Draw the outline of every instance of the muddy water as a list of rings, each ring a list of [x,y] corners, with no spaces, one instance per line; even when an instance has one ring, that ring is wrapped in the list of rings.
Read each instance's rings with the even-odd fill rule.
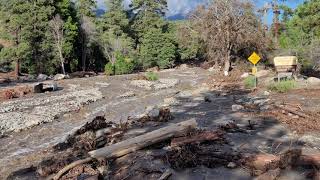
[[[62,82],[61,85],[65,87],[97,87],[97,85],[105,98],[84,107],[79,111],[61,115],[57,120],[51,123],[46,123],[18,133],[13,133],[6,137],[0,139],[0,179],[3,179],[13,172],[19,169],[28,167],[36,164],[51,153],[49,150],[52,146],[62,141],[71,133],[87,122],[93,119],[94,116],[101,115],[105,115],[106,119],[110,121],[125,121],[129,116],[133,117],[144,112],[146,107],[156,105],[161,103],[165,97],[170,97],[177,93],[178,91],[202,82],[207,76],[205,71],[198,69],[194,69],[191,71],[172,71],[160,73],[160,77],[169,78],[167,77],[180,79],[180,85],[174,88],[158,91],[148,91],[130,86],[130,80],[131,76],[121,76],[109,78],[103,77],[97,77],[85,79],[75,79]],[[118,96],[132,90],[136,95],[135,97],[119,99]],[[65,91],[71,90],[66,88]]]

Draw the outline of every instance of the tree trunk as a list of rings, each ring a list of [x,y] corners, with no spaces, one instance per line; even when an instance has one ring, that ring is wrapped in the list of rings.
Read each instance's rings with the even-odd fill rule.
[[[82,71],[84,71],[85,73],[86,69],[86,54],[87,56],[86,48],[86,42],[85,38],[86,38],[84,33],[82,34],[83,38],[82,36],[83,40],[82,44],[83,42],[82,47]]]
[[[228,50],[227,54],[225,58],[224,65],[224,75],[227,76],[229,75],[229,73],[231,65],[230,59],[231,55],[230,57],[231,53],[231,50]]]
[[[59,51],[59,54],[61,63],[62,73],[65,75],[66,74],[64,64],[64,59],[61,51]]]
[[[107,158],[107,159],[120,157],[144,148],[151,145],[158,143],[176,136],[185,133],[189,130],[197,127],[197,123],[195,119],[191,119],[191,120],[186,121],[176,124],[171,125],[145,134],[140,136],[135,137],[106,147],[89,152],[89,155],[93,158],[97,158],[102,157]]]
[[[15,69],[15,76],[18,77],[19,77],[20,73],[20,63],[19,59],[16,60]]]

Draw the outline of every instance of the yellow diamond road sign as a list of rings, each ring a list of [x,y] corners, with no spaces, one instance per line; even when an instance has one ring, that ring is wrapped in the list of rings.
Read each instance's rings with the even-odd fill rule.
[[[261,60],[261,58],[257,53],[253,52],[252,54],[248,59],[249,61],[255,65]]]

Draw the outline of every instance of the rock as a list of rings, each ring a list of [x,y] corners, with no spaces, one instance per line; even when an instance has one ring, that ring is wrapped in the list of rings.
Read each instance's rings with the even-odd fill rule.
[[[205,102],[213,102],[216,98],[216,96],[211,94],[209,94],[204,97]]]
[[[48,76],[44,74],[40,74],[37,76],[37,80],[40,81],[44,81],[48,79]]]
[[[45,90],[43,91],[57,91],[58,89],[58,84],[56,82],[52,82],[50,83],[44,83],[43,89]]]
[[[56,81],[63,80],[63,79],[67,79],[70,77],[68,75],[60,74],[56,74],[53,79]]]
[[[235,111],[233,112],[242,110],[245,108],[241,105],[237,105],[236,104],[232,105],[232,111]]]
[[[146,108],[146,114],[151,118],[155,118],[159,117],[160,112],[159,108],[150,106]]]
[[[174,87],[179,84],[179,80],[177,79],[160,79],[158,84],[156,84],[154,85],[154,89],[157,90],[166,89]]]
[[[320,85],[320,79],[318,78],[313,77],[309,77],[307,80],[307,83],[311,85]]]
[[[117,97],[120,98],[128,98],[136,96],[136,94],[134,92],[131,91],[127,92]]]
[[[132,80],[130,84],[137,87],[143,88],[148,90],[152,90],[153,85],[154,87],[155,82],[153,82],[145,80]]]
[[[259,108],[261,109],[259,110],[263,111],[267,111],[271,109],[271,106],[269,105],[265,105]]]
[[[269,70],[258,70],[258,73],[257,71],[256,76],[259,77],[257,78],[266,76],[271,72]]]
[[[168,98],[164,99],[164,103],[163,106],[167,106],[178,105],[179,103],[179,102],[176,98],[172,97],[170,98]]]
[[[188,91],[182,91],[179,93],[177,95],[178,98],[188,98],[192,96],[192,92],[187,90]]]
[[[266,104],[266,103],[270,101],[270,99],[255,99],[257,100],[253,100],[253,104],[255,105],[262,106]]]
[[[228,163],[227,167],[233,169],[237,167],[236,163],[232,162],[229,162],[231,163]]]
[[[247,73],[242,74],[241,77],[242,78],[247,78],[249,75],[249,73],[245,72]]]
[[[40,84],[36,84],[33,88],[33,92],[36,93],[43,93],[44,92],[43,87],[44,86],[43,83],[38,83]]]
[[[270,92],[266,91],[264,91],[263,95],[265,96],[269,96],[270,94]]]

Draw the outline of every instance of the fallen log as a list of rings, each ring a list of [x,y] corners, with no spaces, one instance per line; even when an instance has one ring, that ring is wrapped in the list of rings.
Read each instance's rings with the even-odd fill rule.
[[[197,124],[196,119],[193,119],[176,124],[174,124],[151,132],[143,135],[120,142],[113,145],[109,146],[89,152],[89,155],[93,158],[97,158],[101,157],[108,158],[115,158],[120,157],[138,150],[173,137],[186,132],[192,128],[196,128]]]
[[[210,141],[217,140],[222,138],[223,132],[221,131],[206,131],[199,134],[195,135],[191,137],[187,136],[188,137],[184,137],[176,138],[172,139],[171,143],[171,147],[177,147],[182,146],[187,144],[200,143],[206,141]]]
[[[300,157],[297,163],[299,165],[310,165],[315,167],[320,168],[320,153],[315,153],[311,154],[303,153]]]
[[[310,118],[310,116],[304,113],[300,112],[297,111],[283,106],[276,105],[274,106],[283,110],[299,116],[305,118]]]

